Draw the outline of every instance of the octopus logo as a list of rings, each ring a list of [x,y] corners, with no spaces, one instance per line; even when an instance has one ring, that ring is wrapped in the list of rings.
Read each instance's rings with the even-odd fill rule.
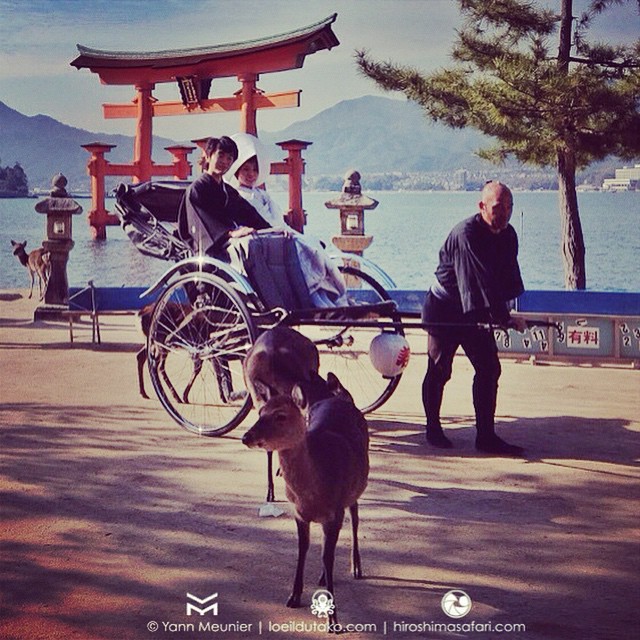
[[[452,618],[461,618],[465,616],[471,611],[472,605],[472,601],[468,594],[461,590],[451,590],[444,595],[441,602],[441,606],[445,614]]]
[[[317,590],[312,597],[311,612],[319,618],[327,618],[334,613],[335,607],[332,594],[326,590]]]

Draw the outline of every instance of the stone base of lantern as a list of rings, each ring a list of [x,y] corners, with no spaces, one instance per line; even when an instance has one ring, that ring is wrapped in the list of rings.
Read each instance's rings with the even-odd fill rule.
[[[343,258],[345,265],[358,269],[361,267],[357,256],[361,256],[365,248],[369,247],[373,240],[373,236],[342,236],[334,236],[332,239],[333,244],[342,252],[355,254],[353,258]],[[362,284],[358,277],[347,274],[345,276],[347,288],[352,289],[361,288]]]
[[[34,321],[54,321],[67,320],[69,308],[68,305],[60,305],[48,304],[44,303],[37,307],[34,311]]]
[[[46,305],[66,305],[68,294],[67,265],[70,252],[74,245],[72,240],[53,241],[47,240],[43,242],[43,248],[50,253],[50,275],[48,284],[46,289],[44,301]]]
[[[355,235],[351,236],[341,235],[339,236],[335,236],[331,239],[333,243],[341,252],[354,253],[362,256],[363,251],[370,246],[373,240],[373,236],[365,236]]]

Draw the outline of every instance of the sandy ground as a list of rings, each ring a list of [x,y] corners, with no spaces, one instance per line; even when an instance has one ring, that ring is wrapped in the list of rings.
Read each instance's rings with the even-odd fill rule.
[[[319,569],[319,529],[314,526],[302,609],[286,609],[296,556],[295,527],[292,517],[260,518],[256,515],[265,493],[265,455],[241,446],[245,424],[222,439],[199,438],[178,428],[155,402],[138,397],[134,355],[141,341],[133,318],[110,318],[103,323],[103,345],[92,346],[89,324],[82,324],[72,347],[64,323],[32,322],[35,304],[19,292],[1,292],[0,297],[0,541],[1,545],[0,638],[8,640],[195,638],[322,638],[309,607]],[[365,579],[356,582],[348,575],[349,525],[345,524],[336,562],[336,590],[341,624],[359,625],[348,638],[429,638],[624,639],[636,637],[640,626],[638,519],[640,435],[640,372],[628,369],[504,362],[498,409],[499,432],[508,440],[527,447],[527,459],[503,459],[477,454],[473,448],[470,365],[460,356],[445,398],[446,429],[457,447],[446,452],[430,449],[424,442],[419,391],[425,364],[421,338],[413,340],[414,357],[398,391],[385,407],[369,417],[371,436],[371,477],[361,503],[361,542]],[[456,620],[445,615],[440,605],[445,592],[463,589],[474,602],[470,614]],[[218,615],[186,615],[187,592],[202,599],[217,592]],[[277,479],[277,496],[284,499],[282,480]]]

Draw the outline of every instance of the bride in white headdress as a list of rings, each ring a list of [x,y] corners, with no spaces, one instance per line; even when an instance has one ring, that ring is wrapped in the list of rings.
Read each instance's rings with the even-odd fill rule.
[[[300,234],[287,225],[282,211],[265,189],[259,188],[261,171],[265,171],[269,166],[268,156],[264,147],[257,137],[246,133],[239,133],[231,136],[238,148],[238,157],[224,177],[252,205],[265,220],[276,229],[285,231],[294,237],[301,268],[312,300],[317,307],[344,306],[348,304],[346,296],[346,284],[336,264],[328,257],[320,243]]]
[[[240,133],[231,136],[238,148],[238,157],[224,177],[246,200],[250,202],[262,217],[275,228],[285,228],[284,216],[280,208],[271,197],[266,190],[257,186],[264,182],[264,174],[261,180],[261,170],[265,170],[270,166],[266,150],[258,138],[250,134]]]

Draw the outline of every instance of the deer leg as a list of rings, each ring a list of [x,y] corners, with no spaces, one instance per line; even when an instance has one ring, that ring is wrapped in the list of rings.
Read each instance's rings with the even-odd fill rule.
[[[268,488],[266,500],[268,502],[274,502],[275,500],[274,484],[273,477],[273,451],[267,451],[267,474]]]
[[[226,403],[232,400],[233,392],[232,376],[228,359],[224,357],[214,359],[213,361],[217,379],[220,396],[223,402]]]
[[[322,557],[323,571],[320,580],[321,585],[334,596],[333,571],[336,547],[344,517],[344,508],[337,512],[333,521],[323,524],[324,538],[322,552]],[[328,615],[328,620],[331,625],[337,623],[337,612],[335,607],[333,613]]]
[[[333,593],[332,588],[329,587],[327,569],[327,564],[325,561],[325,554],[327,558],[331,557],[331,575],[333,568],[333,558],[335,555],[335,549],[342,524],[344,516],[344,510],[338,513],[333,521],[323,524],[324,539],[322,552],[323,568],[318,581],[318,585],[326,587],[329,591]],[[331,549],[331,540],[335,535],[335,540]]]
[[[149,399],[144,386],[144,365],[146,361],[147,353],[147,349],[144,345],[138,352],[136,356],[137,360],[138,379],[139,385],[139,392],[142,397],[146,399]]]
[[[296,518],[296,522],[298,535],[298,554],[297,565],[292,592],[287,601],[286,606],[292,608],[296,608],[300,606],[301,595],[303,587],[304,571],[304,567],[310,539],[310,523]]]
[[[182,400],[178,394],[176,390],[166,373],[165,367],[166,359],[166,353],[159,357],[158,368],[161,375],[166,385],[177,403],[182,404]]]
[[[49,275],[48,271],[46,268],[42,271],[41,276],[41,282],[43,290],[43,291],[41,295],[41,299],[44,299],[48,287]]]
[[[195,355],[192,356],[193,360],[193,367],[192,374],[188,383],[187,384],[183,394],[182,399],[185,404],[188,404],[188,397],[192,387],[197,377],[201,371],[203,366],[203,363],[199,356]]]
[[[358,540],[358,528],[359,522],[358,505],[357,502],[349,507],[351,519],[352,529],[352,571],[354,579],[358,579],[362,578],[362,571]]]
[[[35,276],[34,272],[29,269],[30,283],[30,291],[28,296],[29,300],[32,297],[35,280]]]

